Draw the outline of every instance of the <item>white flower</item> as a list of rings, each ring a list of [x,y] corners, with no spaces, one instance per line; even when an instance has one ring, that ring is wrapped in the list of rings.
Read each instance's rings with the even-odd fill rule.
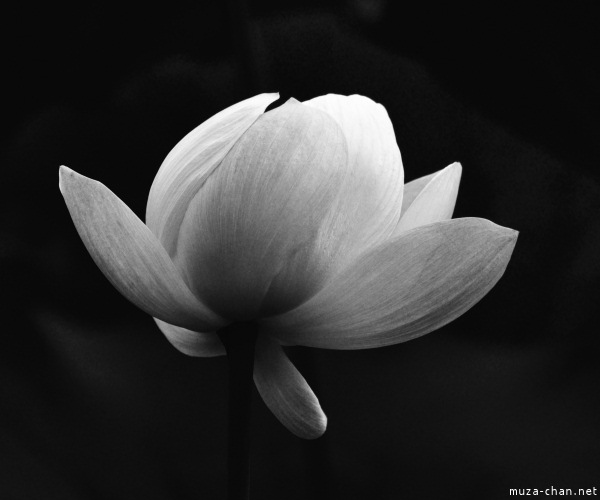
[[[155,179],[148,198],[146,225],[105,186],[61,166],[60,187],[82,240],[101,271],[124,296],[153,317],[169,341],[179,350],[191,356],[214,356],[226,353],[215,331],[235,321],[250,321],[259,323],[254,379],[264,401],[285,426],[302,438],[316,438],[324,432],[327,420],[312,390],[285,355],[281,345],[299,345],[335,349],[363,349],[396,344],[428,333],[459,317],[485,295],[502,276],[516,242],[517,232],[478,218],[451,219],[461,174],[459,163],[405,185],[402,164],[392,125],[384,108],[363,96],[325,95],[302,103],[292,100],[265,114],[266,107],[278,98],[278,94],[263,94],[236,104],[203,123],[179,142],[166,158]]]

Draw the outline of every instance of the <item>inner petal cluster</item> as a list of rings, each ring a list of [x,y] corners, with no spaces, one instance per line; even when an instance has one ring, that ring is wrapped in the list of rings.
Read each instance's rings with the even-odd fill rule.
[[[344,214],[331,209],[340,195],[339,189],[349,175],[345,137],[336,122],[324,112],[291,101],[280,107],[263,115],[249,128],[207,180],[188,206],[179,234],[174,261],[193,292],[219,314],[230,319],[245,320],[289,310],[306,300],[321,288],[345,235],[352,230],[350,221],[344,220]]]

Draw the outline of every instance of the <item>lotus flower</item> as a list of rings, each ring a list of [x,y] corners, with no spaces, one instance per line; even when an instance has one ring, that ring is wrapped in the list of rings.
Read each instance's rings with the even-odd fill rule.
[[[302,438],[316,438],[325,431],[327,420],[310,386],[285,355],[282,344],[334,349],[362,349],[391,345],[419,337],[445,325],[468,310],[490,290],[503,274],[515,244],[518,232],[479,218],[451,219],[462,170],[457,162],[438,172],[405,184],[401,157],[386,109],[363,96],[326,95],[301,103],[292,99],[265,114],[266,107],[278,98],[277,94],[262,94],[234,105],[209,119],[184,137],[167,156],[150,188],[145,224],[114,194],[100,183],[61,166],[60,188],[80,236],[101,271],[126,298],[153,317],[166,338],[180,351],[191,356],[218,356],[226,353],[216,331],[235,322],[256,322],[259,331],[255,354],[254,381],[265,403],[286,427]]]

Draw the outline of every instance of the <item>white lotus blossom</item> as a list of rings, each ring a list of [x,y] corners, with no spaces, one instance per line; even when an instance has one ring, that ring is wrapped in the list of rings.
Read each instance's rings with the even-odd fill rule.
[[[266,404],[286,427],[302,438],[316,438],[325,431],[327,420],[314,393],[283,351],[282,345],[298,345],[334,349],[364,349],[390,345],[413,339],[443,326],[468,310],[492,288],[506,269],[518,232],[479,218],[452,219],[462,169],[459,163],[406,184],[400,154],[391,123],[384,107],[363,96],[326,95],[301,103],[292,99],[265,114],[266,107],[278,98],[278,94],[262,94],[233,105],[209,119],[184,137],[168,155],[157,174],[149,194],[145,225],[118,197],[100,183],[61,166],[59,185],[79,234],[95,262],[118,291],[153,318],[166,337],[179,351],[192,356],[218,356],[226,353],[216,331],[234,322],[251,321],[260,326],[255,355],[254,381]]]

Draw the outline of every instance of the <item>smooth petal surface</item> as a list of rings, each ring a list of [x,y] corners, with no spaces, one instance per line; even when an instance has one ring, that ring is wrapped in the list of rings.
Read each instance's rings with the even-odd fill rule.
[[[396,140],[392,124],[384,107],[368,98],[360,95],[345,96],[330,94],[306,101],[304,104],[324,111],[334,118],[344,132],[348,146],[348,156],[349,168],[355,173],[346,179],[350,185],[342,188],[347,195],[340,198],[339,210],[344,212],[352,222],[354,235],[348,240],[344,253],[345,258],[350,259],[366,247],[374,245],[390,236],[399,219],[402,205],[404,174],[400,153]]]
[[[221,318],[201,303],[191,292],[184,282],[173,263],[154,235],[122,201],[101,183],[80,175],[63,165],[60,169],[59,186],[80,236],[96,264],[113,285],[128,299],[145,312],[172,324],[203,331],[213,331],[224,323]]]
[[[262,323],[265,332],[276,338],[300,345],[337,349],[364,349],[394,344],[412,339],[430,332],[450,322],[465,312],[483,297],[501,277],[510,258],[518,233],[483,219],[465,218],[440,222],[416,228],[386,242],[362,256],[360,260],[330,281],[318,294],[299,307],[282,315],[264,319]]]
[[[172,345],[181,352],[187,355],[197,357],[214,357],[226,354],[225,348],[216,333],[210,333],[198,332],[175,326],[155,318],[154,319],[161,331]]]
[[[279,344],[264,335],[260,335],[257,342],[255,359],[254,378],[258,390],[267,406],[288,430],[297,436],[306,439],[313,439],[319,437],[325,432],[327,424],[327,418],[323,412],[316,397],[304,378],[290,361]]]
[[[454,163],[434,175],[420,191],[408,208],[402,214],[400,220],[393,233],[394,236],[419,226],[450,219],[455,206],[462,170],[460,163]]]
[[[162,244],[172,258],[173,257],[180,227],[187,208],[191,200],[203,186],[206,180],[220,163],[237,141],[265,110],[268,105],[278,99],[279,94],[262,94],[240,102],[218,113],[186,135],[171,151],[162,164],[153,182],[148,199],[146,215],[146,223]]]
[[[218,313],[232,320],[252,320],[262,315],[291,309],[315,293],[325,281],[351,224],[345,213],[335,210],[346,177],[353,174],[347,167],[346,143],[342,132],[334,120],[325,113],[292,100],[261,116],[238,142],[190,203],[181,227],[174,260],[192,291]]]

